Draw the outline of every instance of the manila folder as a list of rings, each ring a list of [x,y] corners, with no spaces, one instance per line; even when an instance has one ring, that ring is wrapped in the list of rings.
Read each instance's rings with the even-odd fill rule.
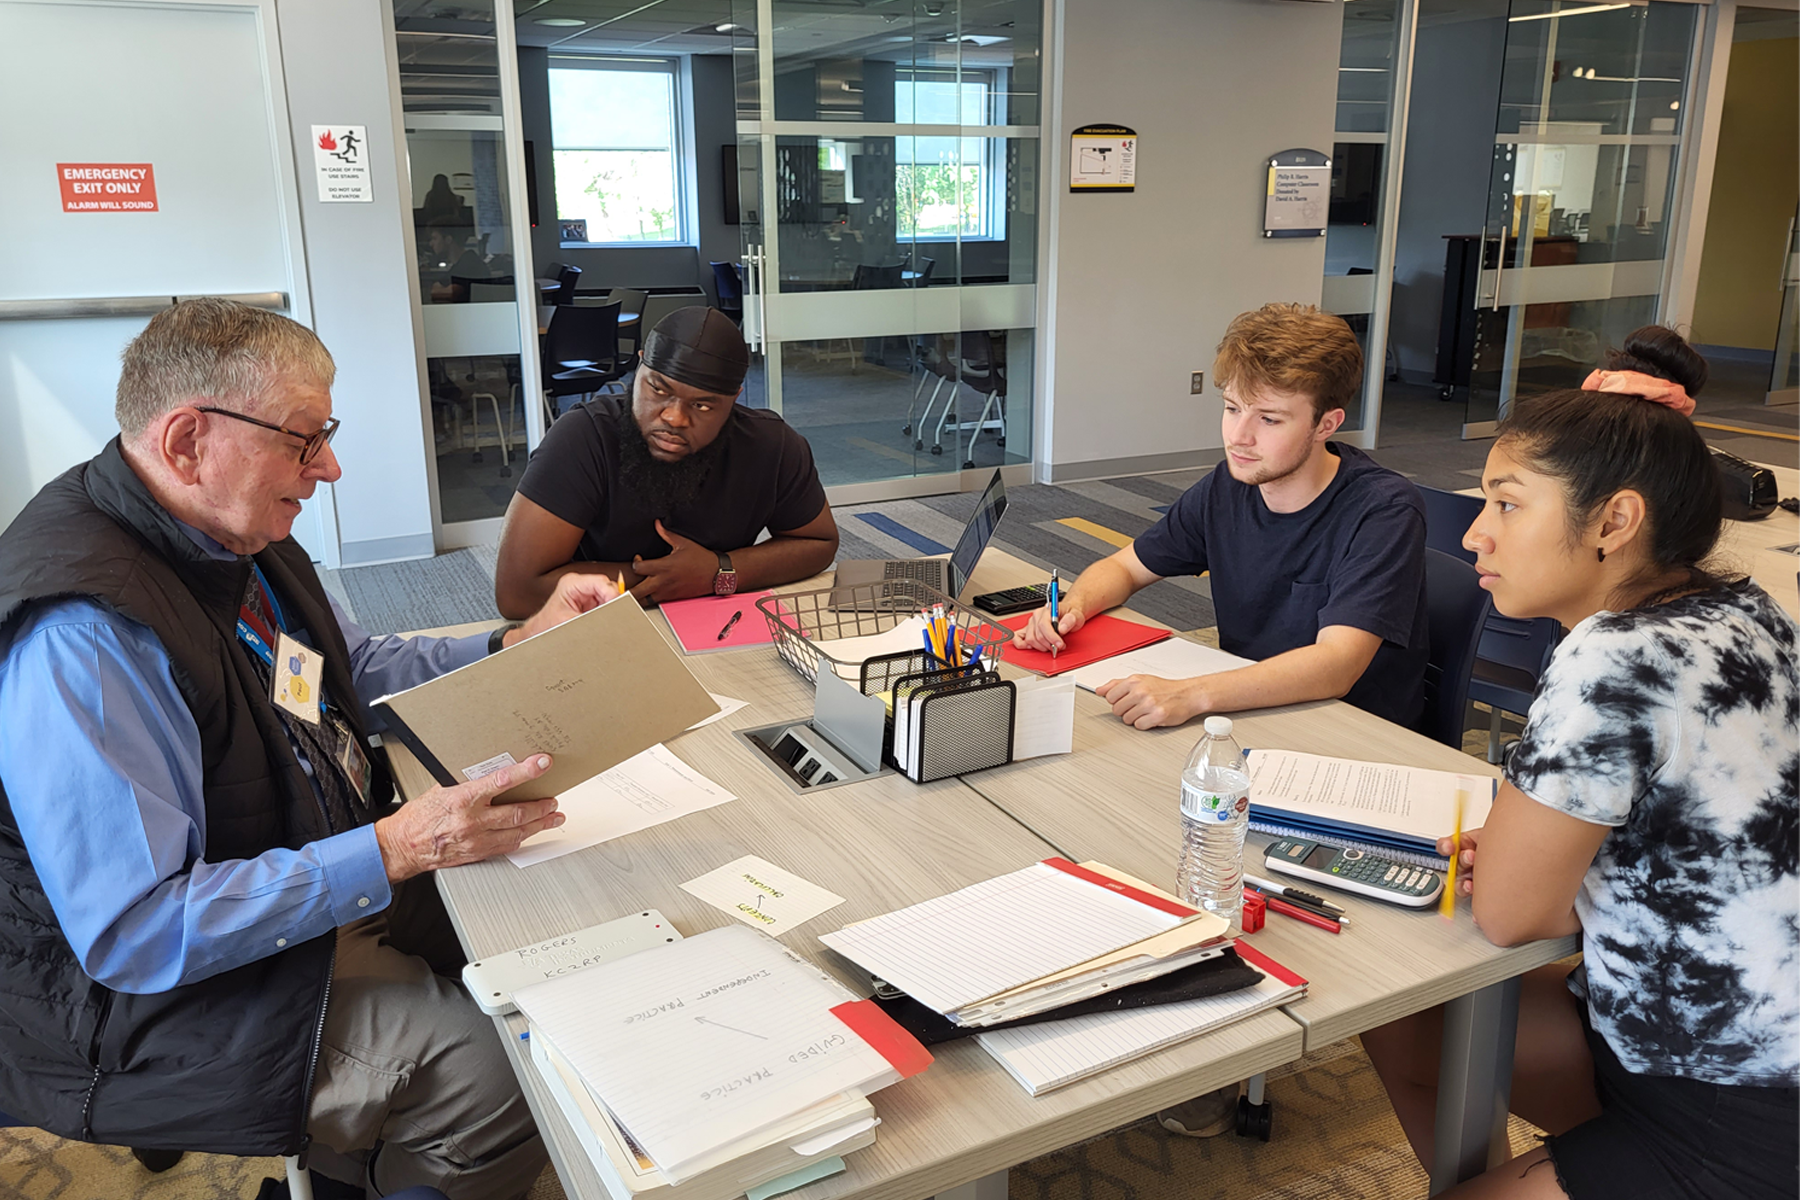
[[[635,598],[627,594],[542,633],[413,688],[377,699],[390,729],[444,786],[462,783],[535,753],[550,753],[554,763],[548,772],[501,795],[504,803],[552,797],[676,735],[720,710],[648,618]]]

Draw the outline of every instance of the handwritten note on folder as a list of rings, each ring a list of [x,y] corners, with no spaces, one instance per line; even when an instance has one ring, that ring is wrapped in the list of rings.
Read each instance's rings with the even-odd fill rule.
[[[406,691],[377,699],[391,731],[443,785],[455,785],[536,753],[550,753],[555,763],[547,773],[502,795],[509,802],[554,796],[678,734],[720,709],[678,655],[656,631],[634,597],[626,594],[544,633]]]
[[[846,1091],[870,1092],[923,1070],[931,1055],[870,1001],[859,1001],[840,984],[769,937],[747,927],[731,925],[519,991],[514,998],[535,1029],[548,1038],[673,1184],[688,1179],[717,1147],[740,1141],[794,1114]]]

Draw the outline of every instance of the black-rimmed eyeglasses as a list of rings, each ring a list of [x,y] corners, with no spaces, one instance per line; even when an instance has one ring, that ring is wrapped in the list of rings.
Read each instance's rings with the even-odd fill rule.
[[[340,426],[338,418],[330,418],[325,426],[314,433],[308,434],[230,410],[211,406],[195,406],[197,411],[226,416],[266,429],[287,435],[301,440],[302,444],[299,461],[301,465],[309,464],[324,446],[330,442]]]

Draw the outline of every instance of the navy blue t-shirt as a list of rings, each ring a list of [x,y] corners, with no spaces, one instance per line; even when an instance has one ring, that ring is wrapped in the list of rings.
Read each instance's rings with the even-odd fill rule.
[[[1337,473],[1321,495],[1298,513],[1272,513],[1257,487],[1234,480],[1224,462],[1184,493],[1158,524],[1135,539],[1134,548],[1144,566],[1159,576],[1195,575],[1209,570],[1221,649],[1257,661],[1316,642],[1319,629],[1340,624],[1375,634],[1383,643],[1345,700],[1373,714],[1412,728],[1422,715],[1424,671],[1428,649],[1423,501],[1413,484],[1352,446],[1331,442],[1326,448],[1340,459]]]

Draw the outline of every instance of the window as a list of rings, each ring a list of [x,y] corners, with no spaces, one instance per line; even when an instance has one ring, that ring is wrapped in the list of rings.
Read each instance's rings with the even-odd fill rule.
[[[1004,239],[1004,169],[997,156],[1004,153],[1004,138],[917,136],[896,138],[896,193],[900,229],[910,230],[916,239]],[[960,82],[953,72],[903,71],[897,72],[895,118],[899,124],[956,125],[985,123],[994,86],[991,73],[963,71]]]
[[[676,64],[670,60],[553,57],[548,70],[557,215],[565,243],[649,243],[686,241],[682,212],[677,109]]]

